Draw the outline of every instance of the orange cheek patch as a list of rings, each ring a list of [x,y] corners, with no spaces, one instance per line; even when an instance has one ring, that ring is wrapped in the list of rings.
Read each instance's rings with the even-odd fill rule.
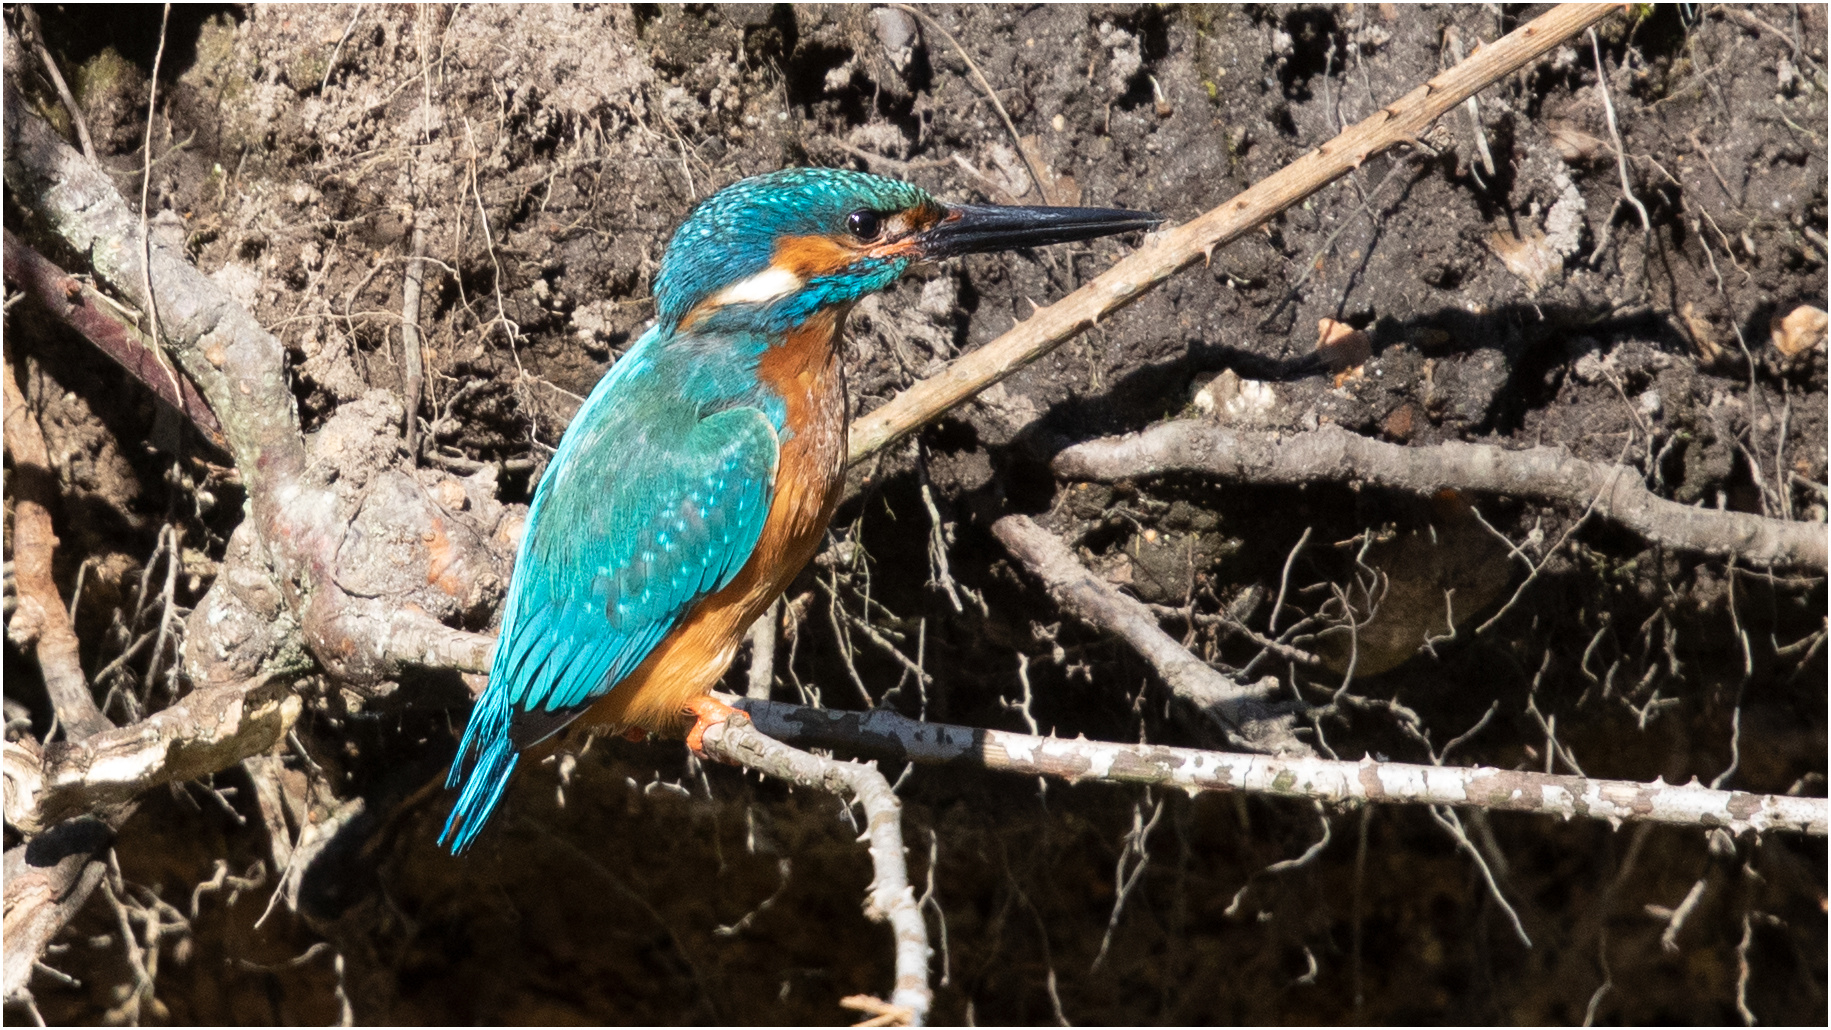
[[[772,261],[773,265],[794,273],[804,280],[835,273],[851,265],[855,258],[855,251],[828,237],[814,235],[785,237],[776,246]]]

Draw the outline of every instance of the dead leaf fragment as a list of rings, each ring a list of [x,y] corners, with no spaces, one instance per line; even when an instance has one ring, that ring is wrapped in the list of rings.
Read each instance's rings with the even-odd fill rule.
[[[1366,333],[1347,324],[1325,318],[1319,321],[1317,351],[1331,370],[1340,373],[1364,364],[1371,356],[1370,339]]]
[[[1706,366],[1713,365],[1723,356],[1724,351],[1722,345],[1717,342],[1715,329],[1707,319],[1698,313],[1694,303],[1687,301],[1680,310],[1680,316],[1697,350],[1701,362]]]
[[[1784,356],[1791,359],[1813,348],[1823,346],[1826,340],[1828,319],[1827,312],[1811,305],[1801,305],[1783,317],[1777,315],[1770,323],[1772,345]]]
[[[1526,283],[1530,292],[1535,293],[1562,268],[1562,256],[1548,243],[1546,234],[1536,228],[1528,229],[1523,238],[1506,231],[1498,231],[1490,235],[1489,244],[1507,269]]]
[[[1564,125],[1554,125],[1550,130],[1551,141],[1558,154],[1567,164],[1580,165],[1593,162],[1603,153],[1606,145],[1600,138]]]

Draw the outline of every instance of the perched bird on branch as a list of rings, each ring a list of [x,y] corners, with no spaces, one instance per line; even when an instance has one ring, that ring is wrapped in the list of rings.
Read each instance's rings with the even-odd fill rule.
[[[917,263],[961,255],[1091,239],[1155,226],[1156,215],[1113,209],[944,205],[917,186],[867,174],[829,169],[793,169],[739,181],[697,206],[669,243],[654,284],[657,321],[600,381],[575,416],[536,490],[508,595],[487,689],[473,711],[447,785],[463,789],[439,839],[460,853],[472,843],[501,797],[522,753],[568,725],[677,731],[694,716],[687,744],[698,752],[703,731],[735,712],[710,697],[748,628],[811,558],[842,493],[849,406],[837,348],[846,313],[858,299],[889,286]]]

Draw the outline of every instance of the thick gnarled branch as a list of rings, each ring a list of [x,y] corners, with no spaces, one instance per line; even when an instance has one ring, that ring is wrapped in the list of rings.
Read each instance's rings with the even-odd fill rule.
[[[144,244],[140,221],[103,171],[66,144],[24,103],[14,81],[5,80],[5,179],[14,196],[75,251],[88,254],[97,275],[143,310],[153,304],[147,289],[156,292],[162,343],[201,390],[221,424],[223,438],[247,489],[254,540],[245,541],[243,568],[228,569],[218,581],[237,580],[239,587],[212,590],[195,625],[207,639],[234,594],[275,594],[271,617],[258,604],[248,605],[268,622],[302,634],[314,657],[339,679],[363,684],[394,675],[404,665],[475,660],[446,653],[437,620],[415,612],[454,608],[441,593],[474,610],[501,584],[493,567],[508,548],[506,541],[488,541],[488,529],[437,502],[391,467],[398,462],[399,404],[373,394],[339,412],[345,428],[307,449],[279,340],[180,252]],[[398,525],[423,541],[424,575],[384,583],[396,589],[350,590],[346,583],[385,579],[399,563],[401,549],[378,537],[370,554],[352,556],[346,537],[379,483],[400,506]],[[204,656],[195,639],[187,649],[187,671],[204,684],[226,684],[262,671]],[[275,639],[263,659],[284,650],[284,641]]]
[[[1294,485],[1316,482],[1355,482],[1427,496],[1445,488],[1554,501],[1582,509],[1593,503],[1595,512],[1659,545],[1762,566],[1801,566],[1824,570],[1827,559],[1826,526],[1815,523],[1789,522],[1744,513],[1693,508],[1652,495],[1635,469],[1578,459],[1562,448],[1537,447],[1514,451],[1490,445],[1450,442],[1428,447],[1408,447],[1365,438],[1332,425],[1298,435],[1231,429],[1203,420],[1164,423],[1139,433],[1087,442],[1070,447],[1057,456],[1052,467],[1062,478],[1107,481],[1183,473],[1210,475],[1235,482]]]

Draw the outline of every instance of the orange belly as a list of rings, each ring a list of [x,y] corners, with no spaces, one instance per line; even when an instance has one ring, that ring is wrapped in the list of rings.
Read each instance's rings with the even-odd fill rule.
[[[759,377],[784,399],[786,434],[779,451],[774,497],[763,530],[749,561],[727,587],[701,600],[638,667],[576,721],[578,729],[603,731],[635,726],[678,735],[685,728],[684,705],[710,691],[727,670],[749,626],[783,592],[815,552],[842,493],[847,442],[847,405],[843,375],[834,346],[843,321],[842,312],[827,310],[766,352],[759,364]]]

